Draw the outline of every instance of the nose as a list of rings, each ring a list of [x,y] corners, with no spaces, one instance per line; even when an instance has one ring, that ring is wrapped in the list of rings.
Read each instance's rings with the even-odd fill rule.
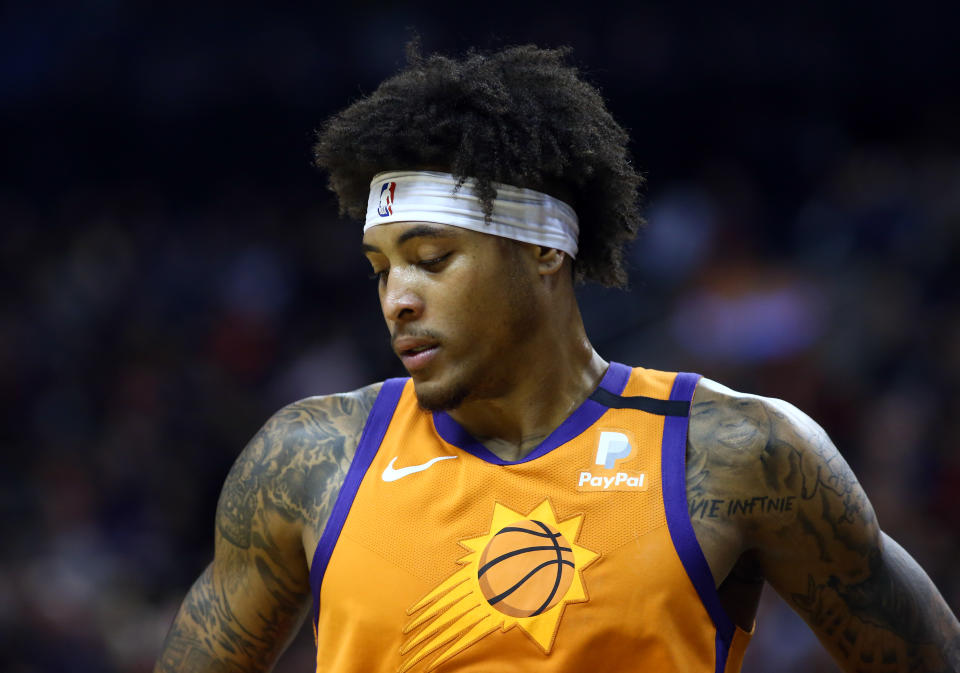
[[[385,317],[388,321],[403,322],[409,322],[420,318],[424,309],[424,302],[410,274],[401,268],[396,268],[390,271],[381,299],[382,310]]]

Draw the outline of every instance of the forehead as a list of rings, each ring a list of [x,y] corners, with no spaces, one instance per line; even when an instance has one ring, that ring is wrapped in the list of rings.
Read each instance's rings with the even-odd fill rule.
[[[413,222],[397,222],[373,226],[366,230],[363,235],[363,250],[378,250],[393,246],[398,246],[415,239],[467,238],[471,236],[483,236],[481,234],[445,224],[411,221]]]

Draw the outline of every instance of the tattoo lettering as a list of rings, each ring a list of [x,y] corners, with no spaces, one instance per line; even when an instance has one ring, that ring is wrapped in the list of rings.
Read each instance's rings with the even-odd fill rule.
[[[703,519],[705,516],[711,518],[719,518],[727,507],[724,506],[726,501],[722,499],[691,499],[689,502],[689,513],[691,519]]]
[[[691,519],[716,518],[738,516],[749,516],[772,513],[785,513],[793,511],[796,496],[791,496],[774,497],[764,495],[745,498],[719,499],[715,498],[707,499],[690,498],[689,509]]]

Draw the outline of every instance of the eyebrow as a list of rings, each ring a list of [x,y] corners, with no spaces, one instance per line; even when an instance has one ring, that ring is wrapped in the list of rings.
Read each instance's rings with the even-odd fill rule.
[[[400,245],[414,238],[439,238],[454,237],[458,234],[446,227],[440,227],[423,224],[415,226],[405,231],[397,238],[396,245]],[[365,243],[361,245],[363,252],[381,252],[378,247]]]

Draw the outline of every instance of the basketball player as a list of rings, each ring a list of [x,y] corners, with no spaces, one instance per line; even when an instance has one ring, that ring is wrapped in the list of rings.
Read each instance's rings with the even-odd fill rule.
[[[317,672],[577,671],[723,672],[738,671],[764,581],[803,617],[844,671],[960,671],[960,626],[931,581],[906,552],[882,532],[867,497],[823,429],[789,403],[736,392],[693,374],[661,372],[605,361],[589,344],[573,293],[575,280],[623,284],[622,246],[638,231],[637,175],[626,158],[626,135],[560,52],[523,47],[456,60],[411,52],[406,69],[326,123],[316,147],[317,163],[328,171],[344,212],[365,220],[362,248],[373,270],[393,348],[410,375],[347,393],[303,400],[278,411],[244,450],[225,481],[216,516],[215,557],[187,594],[164,646],[156,671],[267,671],[305,617],[312,621],[317,642]]]

